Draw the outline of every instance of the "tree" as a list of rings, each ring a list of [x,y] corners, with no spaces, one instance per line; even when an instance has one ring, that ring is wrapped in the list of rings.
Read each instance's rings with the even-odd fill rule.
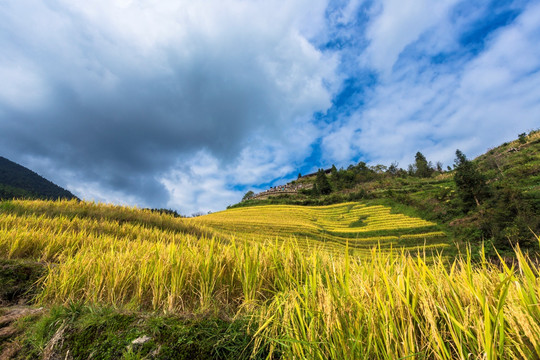
[[[334,164],[333,166],[332,164],[331,172],[330,170],[332,184],[333,184],[335,189],[340,190],[342,189],[342,183],[340,175],[340,173]]]
[[[331,170],[331,174],[334,178],[334,176],[338,176],[338,171],[335,165],[333,163]]]
[[[468,210],[475,205],[479,207],[482,201],[489,196],[489,193],[485,178],[474,163],[468,160],[465,155],[458,149],[456,152],[455,167],[456,173],[455,171],[454,179],[457,189],[458,196],[460,197],[464,205],[464,209]]]
[[[331,194],[332,190],[331,186],[323,169],[319,169],[316,176],[314,187],[315,188],[317,193],[324,195]]]
[[[245,201],[250,199],[255,195],[253,191],[249,190],[251,191],[246,192],[246,193],[242,199],[242,201]]]
[[[380,164],[376,164],[378,165],[373,166],[370,168],[373,172],[377,174],[381,174],[385,173],[388,169],[385,165]]]
[[[395,162],[394,162],[388,167],[387,172],[387,173],[393,176],[397,175],[397,174],[399,170],[398,165],[399,167],[399,163]]]
[[[501,248],[518,245],[526,247],[530,247],[538,244],[531,230],[539,228],[540,222],[540,218],[535,215],[538,211],[517,186],[515,182],[511,180],[497,183],[494,187],[492,197],[488,203],[485,220],[486,226],[494,239],[494,243]]]
[[[419,177],[424,177],[422,178],[430,177],[434,170],[433,169],[430,163],[429,164],[426,158],[421,152],[417,152],[415,156],[415,169],[416,167],[415,175]]]

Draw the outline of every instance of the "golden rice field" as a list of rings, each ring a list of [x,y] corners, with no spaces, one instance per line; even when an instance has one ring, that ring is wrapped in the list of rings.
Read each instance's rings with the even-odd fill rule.
[[[325,250],[326,243],[320,239],[307,253],[285,237],[293,231],[307,238],[323,235],[354,241],[380,235],[374,231],[394,231],[398,229],[422,229],[415,233],[395,233],[398,242],[425,236],[431,232],[429,223],[391,213],[387,208],[350,204],[317,208],[294,209],[292,213],[269,207],[242,209],[210,215],[197,219],[180,219],[136,209],[74,202],[11,201],[0,203],[0,258],[29,258],[46,262],[50,270],[39,282],[40,291],[35,303],[47,306],[75,302],[116,307],[133,311],[156,311],[188,316],[218,316],[225,319],[249,319],[253,348],[244,358],[324,359],[540,359],[540,274],[536,263],[518,249],[514,266],[496,266],[485,260],[473,265],[469,253],[450,261],[441,257],[410,256],[407,252],[371,249],[368,256],[352,256],[345,245],[342,252]],[[284,231],[275,223],[281,214]],[[227,214],[235,214],[237,225],[229,218]],[[401,225],[391,225],[393,215]],[[265,230],[269,236],[262,241]]]
[[[372,247],[377,246],[381,248],[397,247],[409,250],[424,249],[442,250],[450,245],[445,233],[439,230],[436,223],[398,213],[393,213],[390,207],[379,205],[367,205],[359,203],[346,203],[326,206],[310,206],[272,205],[232,209],[195,218],[194,222],[213,229],[218,232],[246,240],[289,239],[293,237],[301,248],[309,248],[315,246],[334,251],[342,251],[346,245],[357,254],[368,253]]]

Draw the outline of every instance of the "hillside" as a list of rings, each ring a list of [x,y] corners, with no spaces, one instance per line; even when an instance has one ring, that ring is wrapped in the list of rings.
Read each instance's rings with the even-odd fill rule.
[[[18,164],[0,156],[0,199],[20,198],[35,199],[48,199],[52,200],[59,199],[75,199],[76,197],[70,192],[56,185],[50,181],[44,178],[32,171]]]
[[[520,134],[520,138],[492,149],[470,162],[478,171],[485,185],[485,194],[477,206],[467,204],[455,183],[456,166],[445,170],[438,166],[433,166],[418,152],[418,163],[410,165],[408,170],[400,169],[394,164],[389,167],[380,165],[370,166],[362,162],[339,170],[334,167],[318,174],[300,177],[290,183],[270,189],[258,194],[248,194],[243,201],[231,208],[270,204],[323,205],[353,201],[378,200],[389,206],[407,206],[415,210],[417,215],[444,226],[454,238],[469,243],[490,242],[500,249],[509,249],[516,244],[527,247],[537,247],[533,232],[540,233],[540,161],[540,131],[536,130],[526,134]]]
[[[537,358],[540,354],[537,335],[540,330],[537,287],[540,276],[534,261],[516,248],[514,266],[494,265],[481,256],[477,265],[468,254],[451,258],[431,255],[413,256],[406,252],[372,249],[358,257],[339,241],[362,242],[361,235],[395,237],[394,242],[409,242],[408,234],[424,237],[438,228],[428,221],[391,212],[389,208],[371,203],[354,203],[321,207],[271,206],[234,209],[189,220],[148,210],[74,201],[13,200],[0,202],[0,284],[0,359],[382,359],[414,357],[425,359],[466,359],[470,358],[509,359]],[[319,243],[299,248],[299,240],[327,236]],[[339,246],[329,249],[322,246],[330,239]]]
[[[346,246],[355,255],[369,255],[374,246],[382,249],[401,248],[411,251],[422,249],[443,250],[451,245],[447,236],[436,223],[396,212],[391,207],[369,202],[362,203],[348,203],[316,207],[312,206],[272,205],[232,209],[195,218],[194,221],[235,238],[264,242],[271,238],[282,241],[294,238],[300,249],[320,248],[341,254]]]

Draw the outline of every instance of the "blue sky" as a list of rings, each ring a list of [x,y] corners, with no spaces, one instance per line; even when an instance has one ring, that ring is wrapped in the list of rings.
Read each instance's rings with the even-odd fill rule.
[[[344,166],[360,161],[388,165],[396,160],[404,169],[420,150],[430,161],[451,165],[457,147],[471,158],[524,132],[540,127],[540,5],[537,1],[379,0],[326,1],[322,0],[291,0],[286,2],[233,0],[207,0],[195,2],[184,0],[96,0],[91,2],[67,0],[19,1],[0,2],[0,155],[26,166],[86,199],[147,207],[171,207],[185,214],[219,210],[240,200],[245,192],[285,182],[320,167]]]

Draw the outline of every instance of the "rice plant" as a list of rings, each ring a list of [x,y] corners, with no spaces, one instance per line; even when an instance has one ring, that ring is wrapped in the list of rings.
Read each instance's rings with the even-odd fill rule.
[[[77,203],[15,202],[15,208],[2,207],[0,214],[0,258],[31,258],[47,262],[50,269],[40,281],[40,290],[35,303],[46,305],[82,303],[142,311],[154,311],[173,314],[215,315],[227,319],[243,319],[249,321],[254,357],[260,349],[270,350],[268,358],[308,359],[540,359],[540,273],[534,259],[516,247],[514,265],[494,264],[484,258],[478,263],[473,263],[470,251],[452,260],[419,247],[383,250],[379,244],[365,249],[361,257],[351,252],[347,241],[332,251],[326,250],[324,242],[266,233],[266,238],[256,224],[271,223],[268,219],[256,218],[239,221],[240,234],[236,238],[229,222],[227,236],[216,229],[217,220],[228,222],[224,213],[211,220],[203,218],[197,221],[164,217],[161,221],[145,211],[85,203],[77,210]],[[320,209],[293,209],[300,218],[284,217],[292,230],[309,220],[315,228],[313,216],[332,226],[331,218],[349,214],[343,209],[333,206]],[[101,206],[108,216],[98,217]],[[249,233],[249,220],[255,228]],[[259,233],[257,237],[249,238],[248,234]]]

